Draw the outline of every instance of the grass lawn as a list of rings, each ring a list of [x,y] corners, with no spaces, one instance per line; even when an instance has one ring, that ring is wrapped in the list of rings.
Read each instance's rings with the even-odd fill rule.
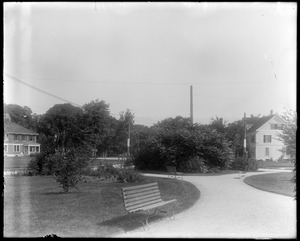
[[[28,163],[29,163],[31,159],[35,158],[36,157],[24,156],[22,157],[4,157],[4,169],[17,168],[26,168]]]
[[[294,167],[294,164],[289,161],[277,161],[279,162],[275,161],[258,161],[258,168],[271,168],[271,169],[275,168],[276,169],[280,168],[291,169],[291,171]]]
[[[162,195],[162,199],[167,200],[175,198],[178,200],[178,205],[174,212],[178,213],[192,206],[200,198],[200,193],[198,189],[188,182],[166,178],[162,178],[146,177],[145,181],[133,184],[129,183],[106,183],[97,179],[92,180],[88,182],[83,182],[78,185],[79,190],[73,189],[66,195],[51,176],[26,176],[12,177],[8,176],[4,178],[6,184],[4,192],[4,237],[43,237],[50,234],[55,234],[60,237],[110,237],[114,234],[142,227],[142,224],[138,220],[143,218],[146,214],[127,214],[124,208],[123,200],[121,192],[121,187],[148,183],[157,181]],[[166,213],[161,213],[149,219],[150,223],[161,218],[166,218]],[[164,208],[169,209],[173,205],[168,205]]]
[[[26,168],[31,159],[36,158],[34,157],[27,156],[23,156],[21,157],[4,157],[4,169],[17,168]],[[109,158],[105,159],[101,158],[102,159],[91,159],[91,166],[98,166],[100,163],[105,164],[116,164],[123,163],[125,162],[124,158],[123,160],[116,158]]]
[[[254,187],[262,190],[280,194],[288,196],[295,196],[294,189],[296,184],[290,180],[293,178],[294,173],[290,172],[283,172],[281,173],[276,173],[257,175],[246,177],[244,180],[245,183]]]
[[[230,174],[239,173],[239,171],[237,170],[223,170],[218,173],[186,173],[186,172],[181,174],[184,176],[216,176]],[[167,171],[153,170],[144,170],[141,172],[145,173],[160,174],[164,175],[168,175],[168,173]]]

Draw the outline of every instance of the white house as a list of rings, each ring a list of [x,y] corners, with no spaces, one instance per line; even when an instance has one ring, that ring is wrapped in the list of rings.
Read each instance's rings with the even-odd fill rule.
[[[248,138],[247,139],[249,148],[252,155],[256,160],[265,160],[263,161],[270,160],[277,161],[281,159],[287,159],[288,157],[281,151],[285,145],[284,145],[283,141],[279,138],[278,134],[282,133],[283,126],[285,125],[285,122],[278,114],[273,114],[271,110],[270,116],[260,117],[254,117],[246,118],[247,128],[247,134]]]
[[[26,155],[35,154],[40,152],[40,145],[37,141],[38,133],[35,132],[17,124],[15,123],[9,122],[4,124],[4,156],[21,156]]]

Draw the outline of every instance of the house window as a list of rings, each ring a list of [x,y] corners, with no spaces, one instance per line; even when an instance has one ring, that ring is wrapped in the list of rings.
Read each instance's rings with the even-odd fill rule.
[[[18,141],[18,135],[14,135],[14,141]]]
[[[4,145],[4,152],[8,152],[8,146],[6,145]]]
[[[4,134],[4,140],[8,140],[8,138],[7,134]]]
[[[264,138],[264,143],[271,143],[271,135],[265,135],[263,136]]]
[[[269,156],[269,147],[266,147],[265,150],[265,156]]]
[[[31,141],[33,141],[33,136],[29,136],[29,141],[33,142]]]
[[[14,152],[20,152],[20,145],[14,145]]]
[[[24,135],[22,135],[22,141],[26,141],[26,136]]]
[[[35,152],[35,147],[30,146],[30,152]]]
[[[283,124],[271,124],[271,129],[274,130],[279,129],[277,130],[282,130],[283,128]]]
[[[37,145],[36,150],[36,152],[39,152],[39,147]]]

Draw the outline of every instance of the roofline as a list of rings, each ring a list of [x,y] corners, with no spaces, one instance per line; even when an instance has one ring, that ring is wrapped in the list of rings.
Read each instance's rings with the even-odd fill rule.
[[[6,133],[13,134],[20,134],[33,135],[40,135],[37,133],[28,133],[20,132],[16,132],[6,131]]]
[[[257,131],[264,125],[269,121],[276,117],[279,117],[285,124],[285,120],[282,119],[278,114],[274,114],[271,118],[266,121],[254,131]]]

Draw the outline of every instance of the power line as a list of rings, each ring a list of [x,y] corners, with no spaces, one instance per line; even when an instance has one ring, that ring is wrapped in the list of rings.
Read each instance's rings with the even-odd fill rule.
[[[82,106],[73,102],[67,100],[55,95],[45,91],[39,88],[29,84],[17,78],[6,73],[4,74],[11,79],[16,81],[16,82],[20,83],[37,91],[50,96],[58,99],[71,104],[79,107],[83,107]]]
[[[117,84],[117,85],[121,84],[138,85],[187,85],[194,84],[192,85],[212,84],[255,84],[270,83],[274,83],[281,82],[277,80],[275,81],[225,81],[207,81],[197,82],[189,83],[191,82],[186,83],[180,82],[154,82],[150,81],[140,82],[132,82],[112,81],[103,81],[83,80],[74,80],[59,79],[43,78],[39,78],[31,77],[30,79],[45,81],[49,81],[53,82],[54,81],[63,82],[82,83],[101,84],[106,85],[104,84],[112,85]]]
[[[82,106],[73,102],[67,100],[55,95],[45,91],[39,88],[29,84],[13,76],[6,73],[5,74],[6,76],[11,79],[16,81],[16,82],[20,83],[37,91],[50,96],[71,104],[79,107],[83,107]],[[110,113],[110,114],[115,116],[119,116],[121,114]]]

